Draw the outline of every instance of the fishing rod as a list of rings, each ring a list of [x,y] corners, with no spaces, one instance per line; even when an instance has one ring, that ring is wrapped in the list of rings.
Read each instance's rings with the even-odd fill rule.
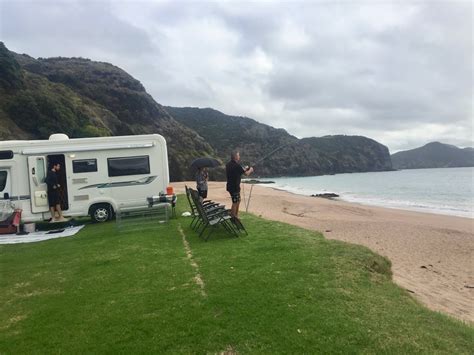
[[[251,166],[253,167],[259,164],[270,157],[271,156],[281,149],[293,143],[291,142],[280,146],[273,150],[262,158],[260,159],[252,165]],[[251,184],[251,186],[249,196],[247,200],[246,207],[246,212],[248,212],[248,210],[250,202],[253,189],[253,188],[255,184]],[[244,188],[244,200],[245,198],[245,186]]]
[[[287,143],[285,144],[280,146],[273,150],[262,158],[260,159],[252,165],[251,166],[253,167],[257,165],[271,156],[278,151],[291,143]]]

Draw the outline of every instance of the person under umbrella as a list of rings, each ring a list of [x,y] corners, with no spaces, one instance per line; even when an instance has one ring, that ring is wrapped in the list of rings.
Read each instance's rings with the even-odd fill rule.
[[[198,168],[198,170],[196,174],[196,185],[201,201],[206,198],[207,198],[208,192],[208,182],[209,176],[208,171],[206,167],[201,167],[203,168]]]
[[[219,161],[215,159],[207,157],[203,157],[205,158],[201,158],[195,159],[191,164],[192,169],[197,169],[196,176],[196,185],[201,201],[207,197],[208,191],[208,186],[207,181],[208,183],[209,176],[207,168],[210,167],[216,167],[220,165]]]

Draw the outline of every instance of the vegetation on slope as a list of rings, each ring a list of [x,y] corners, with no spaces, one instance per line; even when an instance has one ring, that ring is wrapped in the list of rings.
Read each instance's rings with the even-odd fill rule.
[[[165,107],[177,121],[192,128],[208,141],[222,160],[227,161],[232,149],[239,148],[246,163],[251,164],[257,161],[273,150],[282,147],[276,154],[270,157],[257,166],[256,174],[262,176],[296,176],[330,174],[352,172],[392,170],[388,148],[371,139],[358,136],[345,136],[341,135],[300,139],[292,136],[282,129],[277,129],[249,118],[226,115],[218,111],[211,109]]]
[[[309,145],[313,149],[321,154],[325,154],[331,158],[331,173],[346,172],[381,171],[391,170],[392,166],[388,148],[372,139],[361,136],[356,136],[334,135],[335,136],[314,137],[301,139],[301,143]]]
[[[141,83],[121,69],[108,63],[97,62],[81,58],[33,58],[27,55],[12,53],[0,42],[0,139],[47,139],[51,133],[63,132],[72,137],[79,137],[160,133],[166,138],[168,146],[171,180],[193,179],[193,173],[189,168],[191,161],[197,157],[210,155],[220,158],[223,162],[228,161],[231,150],[239,147],[247,164],[253,164],[268,153],[279,147],[283,148],[257,166],[256,176],[296,176],[330,174],[348,172],[390,170],[391,166],[387,148],[377,142],[363,137],[335,136],[299,140],[282,129],[277,129],[248,118],[224,115],[219,111],[208,109],[162,107],[148,94]],[[223,167],[213,170],[212,178],[224,178],[224,171]]]
[[[10,52],[1,42],[0,47],[0,68],[6,74],[0,84],[0,139],[20,139],[32,138],[47,139],[50,134],[60,132],[76,137],[160,133],[167,139],[170,165],[170,175],[172,180],[181,180],[192,176],[189,168],[190,162],[197,156],[213,154],[213,149],[195,132],[175,121],[144,89],[141,83],[119,68],[107,63],[96,62],[80,58],[63,58],[35,59],[26,55],[20,55]]]

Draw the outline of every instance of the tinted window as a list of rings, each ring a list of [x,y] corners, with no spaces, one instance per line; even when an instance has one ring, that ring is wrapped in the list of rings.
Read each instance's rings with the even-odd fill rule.
[[[6,185],[7,179],[7,171],[0,171],[0,192],[4,190]]]
[[[108,161],[108,173],[110,177],[117,176],[133,175],[146,174],[150,173],[149,156],[139,156],[137,157],[109,158]]]
[[[97,160],[95,159],[84,159],[80,160],[75,160],[71,163],[73,163],[73,172],[75,173],[96,172],[97,170]]]
[[[4,150],[6,151],[0,151],[0,160],[5,160],[14,158],[13,157],[13,151],[9,150]]]

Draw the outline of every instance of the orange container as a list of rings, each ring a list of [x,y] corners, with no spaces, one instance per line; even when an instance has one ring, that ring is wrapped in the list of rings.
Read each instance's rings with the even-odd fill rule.
[[[169,195],[173,195],[174,193],[174,188],[172,186],[168,186],[166,190],[166,194]]]

